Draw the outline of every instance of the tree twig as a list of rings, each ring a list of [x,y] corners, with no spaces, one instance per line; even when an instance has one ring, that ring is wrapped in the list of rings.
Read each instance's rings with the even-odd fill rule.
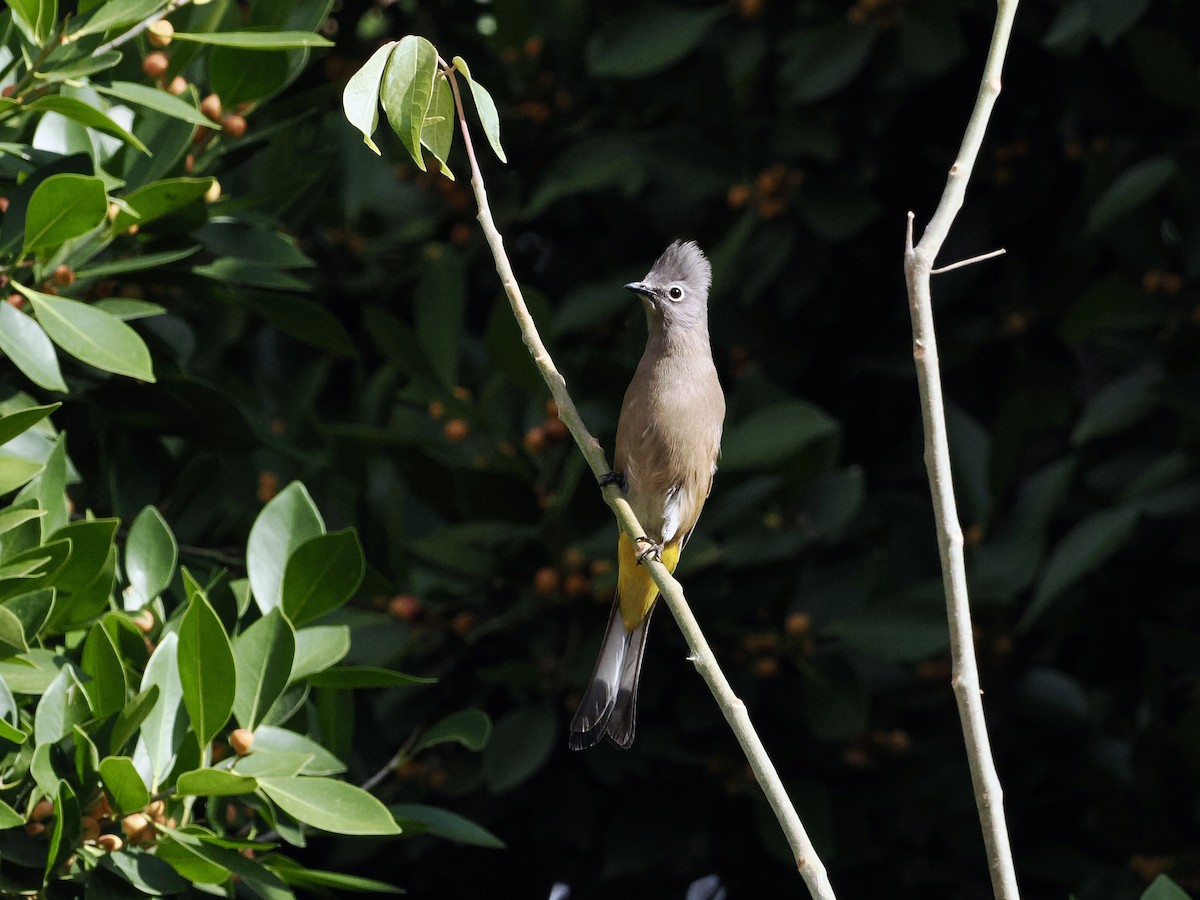
[[[1005,248],[1000,248],[991,252],[979,255],[936,268],[930,270],[930,275],[939,274],[988,260],[1006,254]]]
[[[790,845],[799,872],[815,900],[834,900],[835,896],[824,867],[813,846],[773,764],[752,725],[743,701],[737,697],[721,670],[685,598],[682,587],[660,562],[647,558],[648,570],[689,645],[689,658],[710,689],[734,733]],[[557,404],[558,414],[574,438],[597,480],[611,470],[602,448],[584,424],[560,374],[541,339],[535,323],[527,307],[503,246],[503,239],[495,225],[464,112],[458,84],[452,68],[439,60],[443,72],[450,82],[471,171],[471,183],[478,206],[478,218],[495,262],[497,271],[528,350]],[[616,484],[602,488],[602,495],[616,517],[622,530],[632,539],[646,533]]]
[[[1018,0],[998,0],[997,16],[978,95],[940,201],[917,246],[913,244],[914,214],[909,211],[905,239],[904,264],[913,335],[913,348],[925,436],[925,457],[933,503],[950,631],[952,683],[957,702],[994,893],[997,900],[1016,900],[1019,896],[1002,801],[1002,790],[993,760],[984,717],[972,632],[963,549],[963,538],[953,487],[930,289],[932,266],[962,202],[992,109],[1001,88],[1001,72]]]

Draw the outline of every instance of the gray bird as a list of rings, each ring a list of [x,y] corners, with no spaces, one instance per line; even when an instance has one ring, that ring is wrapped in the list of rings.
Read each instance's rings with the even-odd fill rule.
[[[711,354],[706,303],[711,282],[711,265],[695,243],[675,241],[663,253],[642,281],[624,285],[644,302],[648,327],[647,345],[623,401],[617,431],[613,471],[601,483],[618,483],[646,534],[633,542],[622,531],[618,544],[618,584],[614,605],[592,678],[569,728],[571,749],[592,747],[607,735],[616,745],[627,749],[634,739],[637,691],[650,617],[659,593],[642,561],[653,553],[673,572],[709,494],[716,469],[726,405]]]

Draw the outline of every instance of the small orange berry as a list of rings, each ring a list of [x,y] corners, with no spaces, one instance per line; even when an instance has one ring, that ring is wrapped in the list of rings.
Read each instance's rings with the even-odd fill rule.
[[[142,609],[134,616],[133,621],[134,625],[144,634],[148,634],[154,629],[156,622],[153,612],[149,609]]]
[[[229,741],[230,746],[238,756],[245,756],[250,750],[254,742],[254,734],[246,728],[239,728],[230,733]]]
[[[213,179],[209,188],[205,193],[204,198],[207,203],[214,203],[221,197],[222,189],[219,181]]]
[[[805,635],[811,630],[812,623],[810,614],[803,612],[795,612],[788,615],[784,624],[784,629],[787,634],[794,637]]]
[[[564,423],[560,419],[555,418],[546,420],[543,426],[547,439],[554,441],[560,441],[564,439],[569,435],[569,431]]]
[[[534,575],[533,584],[535,592],[540,597],[549,597],[557,593],[560,585],[560,578],[558,573],[554,568],[546,566],[539,569]]]
[[[147,31],[147,37],[150,44],[156,47],[163,48],[169,45],[172,41],[174,33],[174,29],[171,23],[165,19],[161,19],[148,26]]]
[[[169,67],[169,59],[165,53],[156,51],[149,54],[144,58],[142,65],[143,72],[151,78],[158,78],[164,75]]]
[[[470,402],[472,399],[472,394],[470,390],[463,386],[459,385],[452,388],[452,393],[455,398],[462,402]]]
[[[235,113],[225,117],[222,123],[222,130],[225,135],[232,138],[238,138],[244,135],[248,126],[247,120],[242,116]]]
[[[523,442],[526,450],[532,454],[539,455],[544,451],[547,439],[546,431],[543,427],[538,426],[530,430],[525,436]]]
[[[275,497],[278,491],[278,475],[270,470],[259,473],[257,493],[257,497],[260,502],[265,504]]]
[[[19,310],[23,308],[26,302],[24,296],[18,293],[12,293],[7,296],[6,301],[13,307]]]
[[[456,443],[465,439],[468,435],[470,431],[470,427],[466,421],[460,418],[452,418],[446,422],[443,431],[447,440]]]
[[[772,678],[779,674],[780,666],[778,659],[774,657],[762,657],[754,661],[754,671],[756,676],[761,679]]]
[[[120,836],[113,834],[101,834],[96,840],[97,847],[106,852],[115,852],[121,850],[124,844]]]
[[[221,99],[215,94],[209,94],[202,99],[199,105],[200,112],[208,118],[214,121],[219,121],[221,117],[222,109]]]
[[[589,572],[592,578],[598,578],[608,574],[612,571],[612,562],[607,559],[597,559],[591,561],[589,565]]]
[[[735,184],[728,189],[727,196],[727,205],[732,209],[739,209],[745,206],[751,198],[751,190],[746,184]]]
[[[121,822],[121,828],[129,840],[136,841],[150,825],[150,820],[145,814],[138,812],[124,817]]]
[[[467,611],[461,611],[453,617],[450,626],[452,631],[460,637],[465,638],[475,629],[477,622],[477,618],[474,613]]]
[[[410,623],[421,615],[422,609],[420,602],[416,597],[406,594],[400,594],[391,598],[388,604],[388,613],[393,617]]]
[[[43,834],[46,828],[45,824],[41,822],[30,821],[25,824],[24,828],[27,835],[31,837],[37,837]]]
[[[42,799],[35,804],[30,813],[29,817],[31,821],[39,822],[51,818],[54,813],[54,806],[53,802],[47,799]]]
[[[176,75],[166,87],[167,93],[177,96],[185,92],[188,87],[188,81],[181,75]]]
[[[588,579],[583,575],[579,573],[574,573],[567,576],[563,583],[564,593],[569,597],[576,598],[586,595],[590,590]]]
[[[429,402],[427,409],[428,415],[433,419],[438,420],[444,417],[446,411],[444,403],[437,400]]]
[[[75,271],[68,265],[64,263],[59,265],[53,270],[52,279],[55,284],[61,287],[69,286],[75,282]]]

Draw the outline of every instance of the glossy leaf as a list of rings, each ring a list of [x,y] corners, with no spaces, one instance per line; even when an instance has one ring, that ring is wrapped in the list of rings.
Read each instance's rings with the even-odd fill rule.
[[[105,219],[109,203],[101,178],[65,173],[49,177],[34,190],[25,217],[24,252],[43,254],[93,229]]]
[[[112,221],[113,232],[123,232],[136,223],[140,228],[190,204],[202,201],[214,180],[210,178],[199,178],[182,177],[157,181],[134,190],[123,198],[126,209],[122,208]]]
[[[587,48],[587,61],[592,74],[604,78],[636,78],[657,73],[678,61],[694,50],[709,29],[726,11],[720,6],[693,9],[649,3],[625,15],[612,17],[608,25],[595,36]]]
[[[54,296],[30,289],[13,282],[13,286],[31,300],[39,322],[53,341],[68,353],[84,362],[103,370],[151,382],[155,380],[149,351],[141,337],[121,320],[91,305],[63,297]]]
[[[243,31],[239,32],[175,32],[174,40],[208,45],[256,50],[270,50],[296,48],[309,48],[332,47],[332,42],[314,33],[297,31],[260,32]]]
[[[0,349],[26,377],[42,388],[66,393],[68,389],[63,379],[54,345],[36,320],[31,316],[19,311],[6,302],[0,305]]]
[[[337,872],[309,869],[294,861],[282,856],[274,855],[265,858],[264,863],[284,881],[291,886],[314,889],[320,891],[327,889],[360,893],[390,894],[405,893],[401,889],[374,879]]]
[[[298,771],[299,775],[337,775],[347,770],[345,764],[320,744],[306,736],[287,729],[266,725],[261,725],[254,730],[254,751],[257,756],[275,753],[290,753],[307,759]]]
[[[5,802],[0,801],[0,830],[23,826],[26,822],[24,817]]]
[[[722,469],[731,470],[763,469],[778,465],[809,444],[829,437],[837,433],[838,427],[835,421],[814,405],[798,401],[788,401],[757,410],[745,419],[730,426],[723,439],[719,464]]]
[[[447,163],[457,122],[452,90],[447,77],[439,72],[434,79],[431,101],[421,130],[421,143],[434,154],[435,158],[439,161],[441,173],[451,180],[455,178]]]
[[[99,867],[113,873],[131,886],[142,896],[170,896],[182,893],[190,885],[168,863],[158,858],[155,854],[143,849],[123,849],[100,857]]]
[[[58,403],[48,404],[49,405],[27,407],[18,411],[4,415],[0,415],[0,446],[7,443],[42,420],[53,411],[62,405]]]
[[[158,685],[149,685],[128,701],[114,722],[110,738],[110,747],[114,750],[120,751],[137,732],[156,706],[160,692]]]
[[[263,614],[280,605],[282,598],[282,583],[287,562],[291,555],[301,544],[324,533],[324,523],[305,487],[299,482],[293,482],[277,494],[262,510],[252,526],[247,544],[246,565],[254,598]]]
[[[34,738],[37,744],[54,743],[71,734],[73,726],[87,721],[92,715],[84,689],[69,667],[64,667],[46,689],[37,706],[34,719]]]
[[[280,610],[276,607],[237,636],[234,647],[237,681],[237,687],[233,710],[240,727],[255,730],[283,691],[289,680],[296,649],[296,639],[291,625]]]
[[[458,711],[440,720],[424,732],[414,746],[410,754],[414,755],[437,744],[451,742],[457,743],[473,751],[480,751],[485,747],[491,734],[492,726],[490,717],[482,710],[473,708]]]
[[[33,461],[16,457],[0,456],[0,494],[6,494],[27,483],[43,471],[44,466]]]
[[[178,545],[170,528],[158,510],[148,505],[135,518],[131,524],[125,546],[125,572],[130,586],[126,589],[125,605],[127,609],[137,609],[151,601],[164,591],[171,582],[178,559]]]
[[[209,83],[212,92],[220,96],[225,107],[232,108],[241,103],[260,101],[284,87],[288,80],[290,51],[285,50],[273,51],[228,47],[216,47],[210,52],[208,61]]]
[[[175,759],[187,733],[188,719],[183,703],[183,694],[178,659],[178,636],[174,633],[168,633],[161,640],[146,665],[141,685],[142,692],[153,686],[158,688],[157,698],[144,719],[133,757],[134,763],[146,784],[152,791],[156,790],[173,767]]]
[[[1106,229],[1152,199],[1175,178],[1178,170],[1175,161],[1168,157],[1155,157],[1136,164],[1119,176],[1096,201],[1088,215],[1084,227],[1085,233],[1094,235]]]
[[[81,812],[74,789],[64,780],[59,782],[54,804],[54,820],[51,828],[44,873],[44,879],[48,881],[64,861],[75,852],[82,836]]]
[[[64,435],[59,434],[48,456],[42,473],[38,477],[35,495],[39,505],[46,513],[41,519],[41,531],[44,542],[52,534],[67,524],[70,518],[66,500],[67,467]]]
[[[361,788],[329,778],[301,776],[260,779],[262,790],[281,809],[301,822],[335,833],[357,835],[380,835],[399,834],[400,830],[385,806],[371,794]]]
[[[315,687],[342,689],[394,687],[436,683],[437,679],[409,675],[380,667],[357,666],[330,667],[309,677],[310,684]]]
[[[492,849],[503,849],[506,845],[491,832],[472,821],[452,811],[423,804],[393,804],[388,807],[393,816],[400,822],[402,829],[409,821],[418,826],[424,834],[434,835],[464,844]]]
[[[362,580],[365,572],[365,560],[362,548],[354,529],[348,529],[317,536],[302,544],[293,551],[287,563],[282,583],[282,609],[292,623],[300,625],[317,618],[341,606],[352,597]]]
[[[161,113],[172,118],[196,125],[212,127],[213,122],[196,108],[181,98],[155,88],[133,82],[114,81],[107,85],[95,85],[96,90],[133,104]],[[156,152],[160,152],[156,146]]]
[[[71,40],[77,40],[89,34],[101,34],[107,31],[130,26],[148,17],[166,4],[166,0],[109,0],[99,6],[89,15],[82,18],[71,31]]]
[[[255,778],[229,771],[211,768],[205,768],[182,773],[177,777],[175,789],[177,794],[187,796],[231,796],[252,793],[257,789],[258,784]]]
[[[390,41],[377,49],[363,66],[348,80],[342,96],[343,108],[346,119],[363,134],[364,143],[379,156],[381,151],[372,139],[378,124],[380,85],[391,51],[396,45],[396,41]]]
[[[52,588],[43,588],[9,598],[4,601],[4,607],[15,615],[20,622],[26,643],[35,641],[50,615],[54,605],[56,591]]]
[[[86,127],[114,137],[131,146],[147,156],[151,155],[150,151],[142,141],[119,124],[103,111],[77,98],[58,94],[48,94],[26,105],[26,110],[36,112],[54,112]]]
[[[125,706],[128,689],[124,666],[115,642],[102,623],[97,622],[90,629],[84,645],[81,664],[83,671],[92,679],[84,684],[96,716],[101,719],[118,712]]]
[[[482,127],[493,151],[502,162],[507,162],[500,140],[500,119],[495,103],[488,91],[472,77],[466,62],[462,57],[455,56],[452,64],[467,80]]]
[[[311,626],[299,629],[295,632],[296,648],[289,681],[294,682],[326,669],[338,663],[350,649],[350,633],[347,626],[338,626]]]
[[[188,609],[179,625],[178,658],[179,677],[185,705],[200,747],[206,746],[225,725],[233,708],[236,691],[236,671],[233,653],[226,631],[203,590],[190,591]]]
[[[150,796],[131,758],[126,756],[108,756],[99,762],[99,771],[105,787],[119,811],[127,813],[141,810],[149,803]]]
[[[483,756],[483,771],[489,790],[494,793],[507,792],[528,780],[546,763],[556,742],[557,726],[554,718],[546,709],[538,707],[523,707],[511,712],[497,723]]]
[[[423,38],[408,34],[397,43],[386,63],[380,88],[380,98],[389,123],[420,169],[425,170],[420,138],[431,100],[437,64],[437,53],[433,45]]]
[[[1139,900],[1189,900],[1190,895],[1181,888],[1166,874],[1159,874],[1140,896]]]

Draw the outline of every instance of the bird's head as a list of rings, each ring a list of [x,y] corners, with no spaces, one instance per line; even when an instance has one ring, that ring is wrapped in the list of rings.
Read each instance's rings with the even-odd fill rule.
[[[694,241],[677,241],[669,246],[654,264],[642,281],[630,283],[624,286],[641,297],[651,323],[660,322],[666,330],[687,330],[699,323],[706,323],[708,294],[711,283],[711,265]]]

